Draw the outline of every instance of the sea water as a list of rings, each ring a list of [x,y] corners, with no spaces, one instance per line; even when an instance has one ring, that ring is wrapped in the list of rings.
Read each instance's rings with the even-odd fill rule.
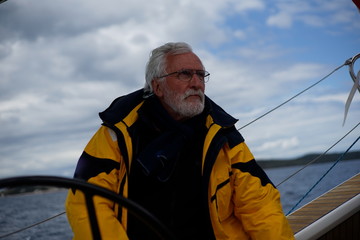
[[[265,171],[273,183],[277,187],[281,194],[281,200],[284,212],[286,214],[295,210],[325,193],[357,174],[360,173],[360,160],[350,160],[336,163],[332,162],[311,165],[305,168],[289,179],[285,183],[280,183],[289,176],[301,169],[304,166],[280,167],[282,168],[265,169]]]
[[[72,237],[72,233],[64,214],[49,221],[12,235],[2,238],[6,234],[11,233],[64,212],[64,203],[67,192],[64,190],[53,192],[30,194],[16,195],[4,197],[0,197],[0,239],[9,240],[70,240]],[[324,174],[332,167],[333,163],[316,164],[309,166],[288,180],[277,187],[281,194],[281,199],[283,207],[285,213],[289,212],[297,203],[297,208],[305,204],[340,184],[346,180],[360,172],[360,160],[354,160],[350,161],[340,162],[326,175]],[[279,168],[265,169],[265,171],[276,186],[289,176],[298,170],[302,166],[292,166]],[[322,178],[321,182],[314,187],[312,191],[308,191]],[[303,198],[307,194],[309,195],[298,204],[299,200]]]

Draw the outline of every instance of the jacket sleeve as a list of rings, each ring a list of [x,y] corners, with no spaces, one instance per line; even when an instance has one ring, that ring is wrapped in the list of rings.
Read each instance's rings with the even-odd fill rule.
[[[105,188],[115,192],[118,192],[119,182],[119,174],[120,162],[122,158],[118,147],[116,138],[112,131],[106,127],[102,126],[96,133],[89,142],[79,160],[76,168],[74,177]],[[69,222],[74,234],[73,240],[92,239],[90,225],[84,195],[80,190],[69,190],[65,205],[67,215]],[[102,240],[119,239],[128,239],[126,232],[118,219],[117,219],[114,202],[98,196],[94,196],[94,203],[97,217],[101,234]]]
[[[232,150],[234,155],[233,158],[232,165],[234,189],[233,199],[234,205],[234,214],[242,223],[244,229],[251,238],[251,239],[262,240],[275,239],[279,240],[284,239],[294,239],[294,236],[286,218],[282,210],[280,199],[280,193],[274,186],[261,167],[256,162],[246,144],[243,142]]]

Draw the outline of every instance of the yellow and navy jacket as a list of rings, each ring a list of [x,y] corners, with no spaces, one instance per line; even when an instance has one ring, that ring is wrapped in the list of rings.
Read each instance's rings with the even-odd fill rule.
[[[211,105],[211,110],[206,118],[206,123],[207,132],[203,146],[202,163],[202,169],[203,187],[207,189],[206,203],[215,239],[222,240],[229,239],[236,240],[257,239],[262,240],[277,239],[295,239],[287,220],[282,211],[279,192],[273,185],[264,172],[257,164],[240,133],[235,128],[236,120],[208,98],[206,96],[206,102]],[[103,124],[89,142],[85,148],[79,160],[75,174],[75,178],[80,178],[115,192],[124,197],[128,197],[128,179],[131,172],[131,165],[133,158],[133,144],[129,129],[138,119],[138,112],[145,100],[142,89],[115,99],[108,109],[100,114]],[[106,240],[121,239],[128,239],[126,232],[128,215],[127,210],[102,197],[94,198],[102,239]],[[85,239],[92,239],[90,226],[84,196],[81,191],[69,191],[66,203],[66,213],[74,234],[74,240]]]

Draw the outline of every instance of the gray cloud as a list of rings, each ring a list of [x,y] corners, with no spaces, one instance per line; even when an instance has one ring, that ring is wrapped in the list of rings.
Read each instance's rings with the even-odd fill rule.
[[[329,72],[337,63],[345,60],[343,56],[329,63],[317,58],[316,53],[325,55],[327,48],[320,49],[321,43],[303,46],[290,31],[279,32],[278,28],[269,27],[266,22],[269,17],[292,13],[289,27],[300,22],[313,28],[311,21],[300,20],[308,13],[315,18],[319,14],[333,12],[335,1],[312,9],[305,7],[297,10],[277,4],[284,1],[255,1],[251,2],[234,0],[222,1],[118,1],[114,0],[100,1],[81,0],[77,1],[41,0],[32,1],[10,0],[0,5],[0,130],[0,177],[27,174],[54,174],[70,176],[82,149],[101,123],[96,113],[105,109],[116,97],[142,87],[144,82],[144,68],[151,49],[169,41],[186,41],[191,44],[211,73],[211,79],[207,87],[207,94],[232,114],[239,118],[239,127],[275,106]],[[311,92],[277,112],[242,130],[243,134],[255,155],[261,158],[268,158],[299,155],[309,151],[321,151],[360,119],[359,99],[357,94],[350,109],[347,125],[342,129],[343,104],[352,85],[345,70],[331,78],[329,84]],[[329,29],[322,25],[324,34],[335,25],[345,34],[355,34],[353,39],[359,39],[358,26],[348,24],[346,17],[337,17]],[[350,52],[345,41],[337,43],[336,49],[343,54]],[[336,5],[339,11],[357,12],[345,5]],[[345,148],[351,139],[340,147]],[[350,51],[357,51],[355,44]]]

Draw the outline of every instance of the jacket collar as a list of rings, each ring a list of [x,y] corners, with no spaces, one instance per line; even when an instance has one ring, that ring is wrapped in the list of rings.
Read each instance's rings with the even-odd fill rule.
[[[139,90],[123,96],[121,96],[115,99],[107,109],[102,112],[99,113],[100,118],[106,123],[114,125],[119,122],[123,120],[134,108],[144,100],[144,93],[143,89],[139,89]]]
[[[111,104],[105,111],[99,113],[100,118],[105,122],[109,124],[115,124],[121,121],[138,105],[143,101],[147,99],[144,96],[144,89],[139,89],[139,90],[123,96],[116,98]],[[209,98],[210,97],[205,96],[205,108],[209,113],[213,119],[215,123],[223,127],[229,127],[234,125],[238,120],[233,117],[222,109],[222,108]]]
[[[230,127],[234,125],[239,120],[235,118],[234,118],[208,97],[206,96],[205,100],[205,104],[208,106],[209,106],[210,111],[210,115],[213,119],[215,123],[223,127]]]

